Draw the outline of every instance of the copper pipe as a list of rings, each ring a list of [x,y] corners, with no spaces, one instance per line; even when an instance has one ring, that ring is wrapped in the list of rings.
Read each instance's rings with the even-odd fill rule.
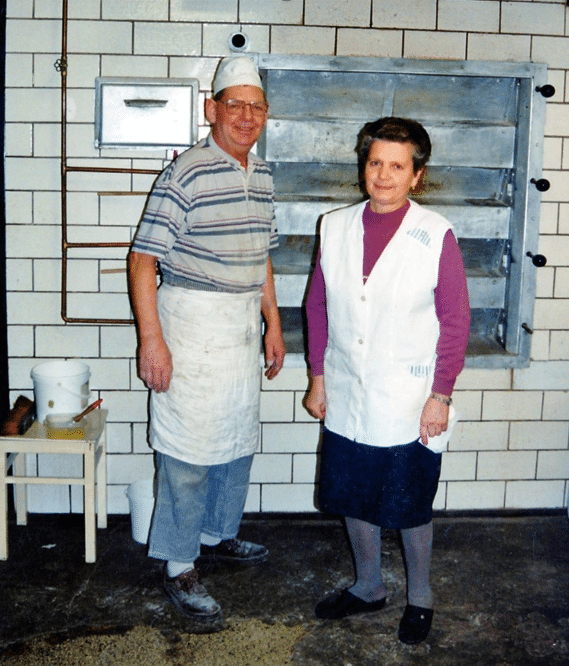
[[[100,196],[148,196],[148,191],[100,191],[96,193]]]
[[[150,174],[157,175],[162,172],[158,170],[152,169],[118,168],[108,167],[90,167],[72,166],[66,168],[66,172],[88,172],[111,173],[145,174]]]
[[[67,233],[67,176],[66,172],[67,162],[67,138],[66,134],[67,124],[67,38],[68,16],[68,0],[63,0],[62,5],[62,39],[61,56],[59,70],[61,74],[61,214],[62,236],[62,257],[61,278],[62,282],[61,295],[61,316],[66,322],[67,302],[67,257],[66,253]]]
[[[67,248],[85,248],[102,247],[106,248],[119,247],[130,247],[131,243],[129,242],[67,242],[66,245]]]
[[[72,243],[68,242],[67,211],[67,179],[68,173],[76,172],[141,174],[158,175],[161,170],[149,169],[132,169],[117,168],[72,166],[68,166],[67,149],[67,105],[68,37],[68,0],[62,0],[62,30],[61,57],[54,65],[61,75],[61,227],[61,251],[62,255],[61,276],[61,316],[64,322],[71,323],[102,324],[134,324],[134,319],[113,319],[79,318],[69,317],[67,313],[68,301],[67,297],[68,279],[67,271],[68,263],[68,250],[72,248],[88,248],[99,247],[103,248],[120,247],[130,248],[130,243]],[[126,194],[148,194],[147,192],[133,193]],[[117,193],[106,193],[107,194],[119,195]]]

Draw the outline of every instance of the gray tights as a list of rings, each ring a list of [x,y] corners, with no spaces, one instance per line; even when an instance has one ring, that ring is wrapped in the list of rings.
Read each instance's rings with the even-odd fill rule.
[[[381,528],[361,520],[346,517],[346,524],[355,561],[356,583],[350,588],[350,592],[365,601],[377,600],[386,596],[386,590],[383,584],[381,566]],[[401,530],[407,574],[407,599],[409,604],[425,608],[433,608],[433,598],[429,580],[433,534],[433,526],[430,522],[422,526]]]

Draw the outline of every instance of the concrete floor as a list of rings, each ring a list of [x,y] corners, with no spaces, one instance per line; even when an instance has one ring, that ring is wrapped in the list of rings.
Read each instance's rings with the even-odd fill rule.
[[[569,522],[565,514],[527,517],[436,517],[432,580],[437,606],[431,633],[426,642],[416,647],[403,646],[397,639],[397,628],[405,603],[405,576],[396,532],[385,530],[383,545],[384,576],[389,590],[388,605],[379,613],[333,621],[317,621],[312,611],[316,602],[331,591],[351,584],[353,573],[349,550],[341,523],[337,520],[251,517],[244,520],[240,536],[266,545],[271,551],[270,560],[256,567],[236,568],[227,567],[208,572],[202,577],[210,593],[222,604],[226,623],[236,618],[256,618],[268,623],[305,625],[305,634],[294,650],[293,662],[305,666],[398,666],[420,664],[424,666],[567,666],[569,662]],[[33,637],[44,634],[61,639],[95,631],[104,633],[141,625],[157,627],[167,634],[204,632],[204,628],[182,617],[161,590],[162,564],[145,556],[145,547],[132,539],[129,517],[111,516],[108,529],[98,531],[98,558],[95,564],[84,563],[82,516],[31,515],[28,526],[17,526],[12,518],[9,527],[10,558],[0,563],[0,660]]]

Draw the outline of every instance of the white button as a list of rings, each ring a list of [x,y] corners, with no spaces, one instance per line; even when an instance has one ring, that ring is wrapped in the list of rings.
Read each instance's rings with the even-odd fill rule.
[[[358,342],[359,344],[363,344],[363,339],[359,339]]]
[[[362,295],[361,298],[362,301],[365,301],[366,299],[365,295]]]

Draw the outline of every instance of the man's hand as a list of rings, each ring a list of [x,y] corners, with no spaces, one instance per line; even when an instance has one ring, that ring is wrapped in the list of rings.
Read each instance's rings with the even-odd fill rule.
[[[265,356],[265,376],[270,380],[277,376],[283,366],[285,354],[285,347],[282,332],[282,328],[276,299],[272,265],[270,258],[267,258],[266,281],[262,288],[261,311],[265,321],[266,326],[266,330],[264,338]]]
[[[141,378],[149,388],[159,392],[164,392],[168,390],[172,374],[172,360],[170,352],[163,338],[160,336],[148,339],[141,343],[139,349],[139,373]]]
[[[172,358],[163,336],[158,314],[157,303],[157,288],[156,265],[157,261],[154,256],[131,252],[129,256],[129,287],[133,309],[137,325],[139,344],[138,352],[140,377],[149,388],[161,393],[168,390],[172,372]]]
[[[277,376],[283,366],[285,354],[285,346],[280,326],[275,329],[267,329],[264,339],[265,355],[265,376],[270,380]]]

